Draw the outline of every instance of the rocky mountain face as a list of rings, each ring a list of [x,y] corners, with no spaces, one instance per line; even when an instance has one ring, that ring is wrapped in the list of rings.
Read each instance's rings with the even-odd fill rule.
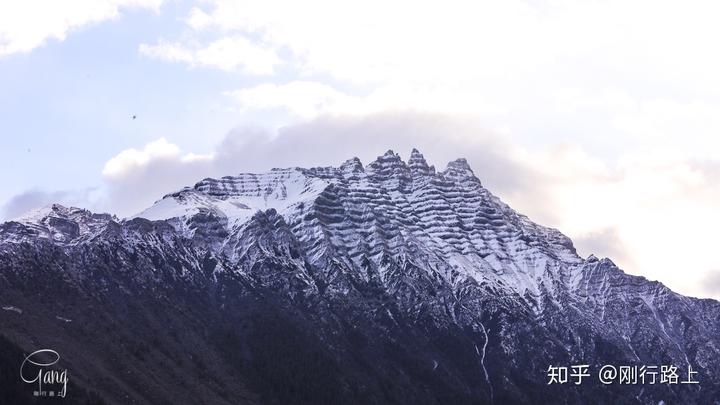
[[[485,189],[463,158],[449,163],[444,171],[435,171],[415,149],[406,163],[391,150],[365,167],[356,157],[337,167],[277,169],[261,174],[246,174],[206,180],[166,196],[135,217],[127,219],[54,205],[0,225],[0,364],[13,364],[0,370],[0,403],[32,403],[32,385],[20,384],[14,362],[24,354],[47,346],[57,351],[73,385],[68,390],[66,403],[149,404],[323,404],[534,404],[539,403],[598,404],[720,403],[720,302],[683,297],[657,282],[623,273],[610,259],[580,258],[568,238],[517,213]],[[679,381],[688,380],[688,366],[698,384],[658,383],[601,383],[597,372],[604,366],[677,366]],[[550,384],[550,366],[588,365],[590,375],[580,383]]]

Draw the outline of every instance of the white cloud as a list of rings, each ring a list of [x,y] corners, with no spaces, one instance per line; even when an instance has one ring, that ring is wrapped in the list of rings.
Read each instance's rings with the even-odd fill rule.
[[[720,183],[711,173],[683,158],[666,156],[649,157],[645,155],[627,156],[615,165],[600,164],[589,156],[582,160],[542,153],[531,157],[529,169],[542,175],[545,191],[543,208],[552,214],[549,224],[580,240],[582,247],[598,247],[606,251],[600,254],[612,255],[621,251],[621,256],[610,257],[627,271],[661,281],[677,291],[687,294],[702,296],[708,293],[701,288],[706,270],[720,266],[715,250],[715,231],[720,225],[717,209],[720,204]],[[526,196],[517,203],[528,206],[526,210],[533,212],[532,199]]]
[[[479,95],[459,89],[425,88],[418,86],[411,88],[400,86],[388,86],[377,89],[367,94],[355,95],[343,92],[321,82],[298,80],[282,84],[264,83],[252,87],[224,92],[237,102],[238,109],[242,112],[251,113],[264,110],[283,110],[298,118],[306,120],[329,114],[364,115],[386,111],[410,111],[461,114],[473,114],[481,116],[494,116],[504,113],[500,109],[485,102]]]
[[[103,176],[109,179],[121,178],[134,171],[143,169],[155,161],[174,160],[185,163],[188,163],[212,159],[213,156],[193,154],[193,153],[182,155],[179,147],[169,142],[164,138],[159,139],[149,143],[141,150],[131,148],[122,151],[106,162],[102,171]]]
[[[225,94],[234,98],[237,102],[240,110],[244,112],[266,109],[283,109],[303,119],[311,119],[323,114],[345,112],[363,113],[365,109],[363,99],[359,97],[353,97],[336,90],[330,86],[321,83],[305,81],[296,81],[281,85],[266,83],[250,88],[226,92]]]
[[[505,80],[539,74],[555,80],[571,77],[588,81],[627,80],[626,73],[649,80],[661,79],[665,83],[692,83],[701,91],[707,91],[710,83],[717,89],[720,85],[715,73],[720,65],[720,56],[710,51],[720,31],[714,17],[720,9],[720,5],[711,1],[690,1],[683,4],[645,0],[589,2],[563,1],[485,1],[455,0],[439,3],[432,2],[371,0],[353,4],[329,0],[291,1],[209,0],[191,10],[186,22],[195,30],[222,34],[239,32],[252,33],[271,46],[287,48],[300,58],[302,70],[330,74],[337,78],[363,82],[410,82],[425,81],[453,83],[492,78]]]
[[[249,32],[261,36],[268,44],[289,49],[302,59],[302,69],[308,72],[329,73],[339,78],[361,81],[377,81],[392,78],[405,80],[417,78],[446,77],[449,72],[462,72],[459,77],[484,73],[487,69],[471,71],[485,63],[484,47],[496,50],[521,40],[532,21],[531,9],[522,2],[486,2],[452,1],[444,4],[406,1],[388,2],[374,0],[353,4],[322,0],[309,2],[273,1],[261,2],[220,0],[210,2],[209,10],[193,9],[188,19],[190,26],[196,29],[216,29],[226,32]],[[502,47],[492,39],[504,35]],[[458,63],[457,56],[463,56],[462,63]]]
[[[256,44],[241,36],[219,38],[206,46],[195,44],[188,45],[177,42],[173,43],[162,41],[155,45],[141,44],[139,48],[139,53],[153,58],[176,62],[183,62],[192,67],[202,66],[213,67],[227,71],[237,70],[251,75],[265,75],[272,74],[274,70],[281,62],[275,51],[266,47]]]
[[[293,1],[206,0],[191,8],[185,19],[188,29],[178,42],[160,42],[155,46],[141,45],[141,52],[163,59],[254,74],[272,74],[279,63],[283,65],[282,77],[274,76],[267,82],[249,81],[246,88],[229,89],[225,93],[233,96],[248,118],[262,117],[266,109],[290,112],[292,122],[325,114],[365,114],[386,111],[421,111],[481,116],[488,127],[523,137],[527,141],[540,137],[549,139],[570,138],[588,148],[601,145],[617,153],[645,147],[647,143],[688,156],[709,157],[720,141],[714,134],[720,131],[720,56],[707,50],[715,48],[714,39],[720,35],[720,27],[713,19],[720,5],[709,1],[690,1],[683,5],[645,0],[592,2],[507,0],[502,2],[454,0],[444,3],[371,0],[353,5],[326,0]],[[244,38],[244,47],[258,47],[267,57],[244,58],[245,52],[211,51],[215,43],[228,43],[216,49],[231,49],[236,38]],[[260,65],[255,68],[245,66],[249,59]]]
[[[201,30],[213,24],[213,18],[209,15],[197,7],[193,7],[190,12],[186,20],[185,20],[187,24],[195,30]]]
[[[158,10],[164,0],[71,0],[67,1],[53,0],[24,0],[20,1],[0,1],[0,56],[20,52],[27,52],[42,45],[49,39],[64,40],[69,31],[91,24],[118,17],[122,9],[143,8]]]

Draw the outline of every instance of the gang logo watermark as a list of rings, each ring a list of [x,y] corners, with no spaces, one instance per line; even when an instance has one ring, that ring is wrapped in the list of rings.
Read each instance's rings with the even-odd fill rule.
[[[622,365],[618,366],[612,365],[603,365],[597,372],[592,374],[596,375],[596,380],[605,385],[616,384],[634,385],[675,384],[699,384],[697,377],[698,372],[693,370],[692,366],[688,364],[687,369],[683,370],[674,365]],[[594,378],[591,374],[590,365],[584,364],[583,365],[559,366],[549,366],[547,371],[548,385],[559,384],[572,384],[579,385],[589,378]]]
[[[22,363],[20,369],[20,377],[23,382],[30,384],[36,384],[37,389],[33,391],[33,395],[39,397],[60,397],[65,398],[67,394],[67,388],[68,378],[67,369],[59,370],[55,368],[51,368],[60,361],[60,356],[56,351],[49,349],[42,349],[34,352],[27,356]]]

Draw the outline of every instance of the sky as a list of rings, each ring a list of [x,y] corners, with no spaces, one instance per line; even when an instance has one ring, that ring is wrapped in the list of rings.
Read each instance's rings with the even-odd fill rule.
[[[452,159],[466,157],[484,186],[536,222],[559,229],[573,239],[580,254],[610,258],[627,272],[661,281],[678,292],[692,296],[720,298],[720,255],[715,254],[720,213],[720,53],[715,52],[720,4],[710,1],[570,1],[554,0],[454,1],[386,1],[103,0],[0,0],[0,218],[8,220],[32,208],[56,202],[129,217],[166,194],[204,178],[280,167],[337,165],[354,155],[367,163],[390,148],[406,157],[415,146],[439,169]]]

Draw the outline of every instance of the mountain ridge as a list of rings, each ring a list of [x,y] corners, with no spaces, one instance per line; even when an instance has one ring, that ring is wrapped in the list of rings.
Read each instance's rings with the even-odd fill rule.
[[[43,268],[36,256],[45,256],[61,270],[59,274],[48,269],[35,272],[61,278],[58,282],[85,298],[102,301],[118,293],[116,305],[125,306],[137,299],[170,299],[197,316],[207,336],[219,333],[227,319],[239,318],[246,324],[244,304],[257,309],[260,319],[280,319],[306,337],[307,349],[282,341],[332,369],[340,368],[337,376],[316,375],[310,385],[329,380],[338,384],[332,399],[364,398],[370,403],[404,402],[403,394],[419,403],[434,403],[451,397],[459,403],[532,403],[545,397],[576,404],[591,394],[603,402],[642,403],[675,400],[701,404],[717,398],[720,370],[719,333],[720,302],[683,297],[657,282],[623,273],[610,259],[580,258],[570,240],[557,230],[537,225],[486,190],[465,159],[456,159],[438,173],[415,148],[407,163],[391,150],[365,166],[355,157],[336,167],[274,169],[265,173],[209,178],[169,194],[138,215],[125,219],[56,205],[23,220],[0,224],[0,274],[9,291],[0,298],[18,308],[34,306],[14,293],[27,291],[35,274],[23,274],[22,268]],[[660,362],[696,367],[703,377],[703,389],[654,385],[608,391],[596,382],[580,387],[546,385],[549,365]],[[271,355],[253,372],[246,371],[255,354],[288,349],[258,340],[256,326],[230,330],[230,336],[245,336],[250,344],[231,339],[243,357],[231,369],[242,376],[243,387],[268,404],[281,399],[253,375],[275,375],[281,364]],[[194,336],[206,352],[238,356],[212,344],[212,339]],[[307,399],[318,401],[319,393],[305,392]],[[108,399],[117,394],[101,383]],[[391,346],[401,358],[382,350]],[[148,399],[141,389],[137,404]],[[271,302],[267,310],[255,300]],[[373,363],[383,364],[389,371],[380,371]],[[220,397],[226,393],[220,387],[214,391]],[[178,315],[158,312],[172,320]],[[626,399],[630,389],[635,402]],[[109,316],[124,325],[128,321]],[[4,310],[3,317],[16,316]]]

